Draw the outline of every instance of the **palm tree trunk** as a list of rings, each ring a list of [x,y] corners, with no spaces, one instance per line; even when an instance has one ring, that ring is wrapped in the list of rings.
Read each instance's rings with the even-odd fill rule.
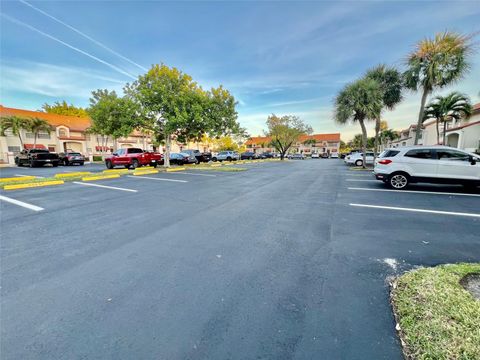
[[[32,147],[36,148],[37,134],[37,132],[34,132],[34,146]]]
[[[439,127],[439,120],[437,117],[436,122],[436,127],[437,141],[437,145],[439,145],[440,138]]]
[[[24,145],[21,135],[20,131],[19,130],[18,135],[21,146],[21,150],[25,149],[24,148]]]
[[[446,145],[446,122],[447,121],[443,120],[443,140],[442,145]]]
[[[374,162],[375,160],[377,155],[379,142],[379,135],[381,122],[380,115],[376,120],[375,130],[375,134],[374,153]]]
[[[419,141],[421,133],[421,130],[423,122],[425,105],[429,92],[428,90],[424,88],[421,100],[421,105],[418,117],[417,126],[415,137],[415,142],[413,143],[417,146]]]
[[[363,162],[362,167],[365,168],[366,168],[366,160],[367,142],[367,132],[364,121],[363,120],[359,120],[361,126],[362,132],[362,152]]]

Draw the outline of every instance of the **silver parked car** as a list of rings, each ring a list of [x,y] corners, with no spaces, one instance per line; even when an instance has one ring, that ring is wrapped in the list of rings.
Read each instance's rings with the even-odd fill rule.
[[[238,152],[234,151],[222,151],[212,157],[212,161],[234,161],[239,160],[240,156],[239,156]]]

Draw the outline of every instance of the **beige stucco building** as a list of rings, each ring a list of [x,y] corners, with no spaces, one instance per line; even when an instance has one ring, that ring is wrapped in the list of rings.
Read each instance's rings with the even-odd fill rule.
[[[340,133],[333,133],[331,134],[322,134],[304,135],[300,136],[297,142],[293,144],[290,150],[290,153],[302,153],[310,156],[313,153],[324,154],[339,153],[340,147]],[[248,152],[249,151],[261,154],[265,152],[275,152],[275,148],[270,145],[271,138],[267,137],[251,137],[245,144]]]
[[[111,153],[116,148],[133,147],[137,147],[147,150],[157,150],[164,153],[164,148],[156,149],[152,142],[151,137],[136,131],[126,138],[121,138],[114,141],[111,137],[107,138],[94,134],[89,134],[87,130],[91,125],[91,120],[86,118],[60,115],[5,107],[0,105],[0,117],[15,116],[23,118],[40,118],[46,120],[51,126],[51,131],[38,133],[35,147],[48,149],[53,152],[61,153],[68,150],[80,152],[91,160],[96,156],[100,156]],[[22,150],[20,141],[18,136],[14,135],[11,130],[7,130],[4,136],[0,136],[0,163],[8,163],[13,164],[15,155]],[[173,141],[171,147],[171,152],[178,152],[184,149],[198,149],[202,151],[210,151],[210,144],[196,143],[192,143],[184,144]],[[34,145],[34,135],[25,130],[21,130],[21,136],[25,148],[32,148]]]

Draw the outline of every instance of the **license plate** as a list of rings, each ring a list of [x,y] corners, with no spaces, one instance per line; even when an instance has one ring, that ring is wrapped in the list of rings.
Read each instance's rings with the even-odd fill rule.
[[[45,161],[49,162],[52,160],[48,159]]]
[[[155,161],[157,160],[152,160],[153,163],[157,162]]]

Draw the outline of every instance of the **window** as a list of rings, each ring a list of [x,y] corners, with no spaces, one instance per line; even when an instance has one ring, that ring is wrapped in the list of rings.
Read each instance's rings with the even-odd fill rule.
[[[138,148],[128,148],[128,153],[143,153],[143,150]]]
[[[32,138],[34,138],[34,134],[31,132],[26,132],[26,138],[34,139]]]
[[[59,137],[66,137],[67,135],[67,133],[65,129],[64,128],[60,128],[58,131],[59,135]]]
[[[53,152],[55,152],[55,146],[48,146],[48,151]]]
[[[407,152],[404,156],[407,157],[417,158],[424,159],[432,159],[433,157],[432,151],[428,149],[414,149],[416,150],[411,150]]]
[[[441,149],[443,150],[437,150],[437,155],[438,159],[442,160],[465,161],[469,160],[469,155],[465,153],[459,151],[444,149],[446,150]]]
[[[4,133],[6,137],[9,137],[14,136],[13,132],[11,128],[9,128],[5,130]]]
[[[382,158],[393,157],[397,155],[400,151],[394,150],[387,150],[379,156]]]
[[[8,152],[10,152],[17,153],[21,151],[20,146],[8,146]]]
[[[44,131],[40,132],[38,132],[37,137],[39,139],[50,139],[50,132]]]

